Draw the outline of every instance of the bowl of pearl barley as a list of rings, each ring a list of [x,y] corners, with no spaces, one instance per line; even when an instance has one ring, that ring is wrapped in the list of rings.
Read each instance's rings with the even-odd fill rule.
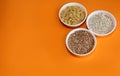
[[[77,27],[84,23],[85,19],[86,21],[87,14],[87,10],[86,9],[82,4],[74,2],[70,2],[72,3],[68,3],[64,5],[63,5],[59,11],[59,18],[61,22],[65,25],[69,27]]]

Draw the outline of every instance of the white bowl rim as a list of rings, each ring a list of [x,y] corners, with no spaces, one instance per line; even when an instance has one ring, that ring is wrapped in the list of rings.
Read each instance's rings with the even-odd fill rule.
[[[68,35],[66,37],[66,46],[69,52],[77,56],[85,56],[90,54],[94,51],[96,47],[97,41],[95,36],[92,32],[85,28],[78,28],[74,29],[68,33]],[[68,40],[71,34],[77,31],[80,31],[78,30],[83,30],[89,32],[93,37],[95,43],[94,44],[94,48],[93,46],[92,50],[85,54],[79,54],[75,53],[69,48],[68,44]]]
[[[77,27],[83,24],[85,21],[87,17],[87,10],[85,6],[77,2],[70,2],[65,4],[60,8],[59,13],[59,18],[61,22],[65,25],[69,27]],[[68,6],[72,6],[75,5],[82,7],[83,10],[84,8],[85,13],[85,17],[83,21],[77,24],[71,25],[64,22],[62,20],[60,16],[60,14],[62,11],[63,10]]]
[[[116,29],[117,23],[116,18],[113,16],[114,15],[109,12],[105,10],[96,10],[94,11],[88,15],[87,20],[86,18],[86,23],[87,27],[91,32],[97,36],[106,36],[110,34]],[[110,16],[112,20],[114,25],[113,29],[109,32],[105,34],[100,34],[96,33],[89,28],[88,20],[89,22],[89,20],[94,14],[99,13],[102,12]]]

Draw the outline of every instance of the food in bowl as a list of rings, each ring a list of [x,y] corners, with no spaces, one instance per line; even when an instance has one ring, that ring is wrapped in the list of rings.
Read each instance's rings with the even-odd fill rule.
[[[68,6],[66,9],[61,12],[60,16],[62,20],[64,23],[72,25],[77,24],[83,21],[85,17],[85,11],[78,6]]]
[[[68,26],[72,27],[76,27],[82,24],[85,20],[87,15],[86,10],[84,6],[78,3],[69,3],[65,5],[60,9],[59,15],[61,22]]]
[[[102,36],[108,35],[109,34],[113,32],[116,26],[116,21],[113,15],[106,11],[100,10],[98,11],[96,11],[90,14],[87,19],[87,25],[88,29],[92,31],[95,35]]]
[[[84,56],[90,54],[94,49],[96,45],[96,39],[94,35],[89,31],[87,29],[81,28],[77,28],[79,29],[75,29],[68,34],[66,40],[66,45],[69,51],[75,55],[80,56]]]

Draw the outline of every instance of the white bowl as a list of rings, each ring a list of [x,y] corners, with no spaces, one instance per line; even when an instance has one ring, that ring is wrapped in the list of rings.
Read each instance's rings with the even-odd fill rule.
[[[69,27],[77,27],[84,23],[85,19],[86,21],[87,14],[87,10],[86,9],[82,4],[74,2],[70,2],[72,3],[68,3],[64,5],[63,5],[59,11],[59,18],[62,23]],[[83,21],[77,24],[71,25],[64,22],[63,21],[60,16],[61,12],[69,6],[78,6],[82,8],[85,12],[85,17]]]
[[[110,34],[115,30],[116,26],[117,22],[116,24],[116,19],[115,18],[112,14],[107,11],[103,10],[99,10],[92,12],[87,18],[86,23],[87,27],[91,32],[97,36],[105,36]],[[89,23],[90,18],[96,14],[98,14],[99,13],[103,13],[110,17],[112,19],[114,27],[113,28],[111,31],[105,34],[100,34],[95,32],[90,29],[89,25],[88,21]]]
[[[84,28],[78,28],[76,29],[75,29],[69,32],[66,38],[66,46],[70,53],[71,53],[77,56],[84,56],[88,55],[93,52],[95,48],[97,43],[96,38],[94,34],[91,34],[93,33],[88,30]],[[70,49],[68,44],[68,40],[71,34],[72,34],[77,31],[80,31],[78,30],[83,30],[89,32],[93,37],[95,43],[94,44],[94,48],[93,46],[92,50],[85,54],[78,54],[74,52]]]

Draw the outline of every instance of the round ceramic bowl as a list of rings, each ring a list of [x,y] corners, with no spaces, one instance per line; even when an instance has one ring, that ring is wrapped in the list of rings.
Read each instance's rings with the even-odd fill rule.
[[[86,23],[87,27],[91,32],[97,36],[105,36],[110,34],[115,30],[116,26],[117,22],[116,24],[116,19],[115,18],[112,14],[107,11],[103,10],[99,10],[92,12],[87,18]],[[90,29],[89,22],[90,18],[96,15],[96,14],[100,14],[98,13],[103,13],[111,18],[111,19],[113,23],[113,27],[111,31],[107,33],[103,34],[97,33],[91,30],[93,29]]]
[[[77,27],[84,23],[85,19],[86,21],[87,14],[87,10],[86,9],[82,4],[74,2],[70,2],[72,3],[68,3],[64,5],[63,5],[59,11],[59,18],[61,22],[65,25],[69,27]],[[64,22],[63,21],[60,16],[61,12],[67,8],[69,6],[78,6],[82,8],[85,12],[85,18],[82,20],[83,21],[77,24],[71,25]]]
[[[69,32],[66,38],[66,46],[69,52],[73,54],[73,55],[80,56],[85,56],[91,54],[94,50],[96,46],[97,43],[96,38],[94,34],[92,34],[92,32],[87,29],[83,28],[79,28],[75,29]],[[92,49],[93,50],[91,50],[87,53],[83,54],[79,54],[74,52],[70,49],[68,44],[68,40],[71,35],[72,34],[77,31],[79,31],[82,30],[86,31],[92,35],[94,40],[94,45]]]

